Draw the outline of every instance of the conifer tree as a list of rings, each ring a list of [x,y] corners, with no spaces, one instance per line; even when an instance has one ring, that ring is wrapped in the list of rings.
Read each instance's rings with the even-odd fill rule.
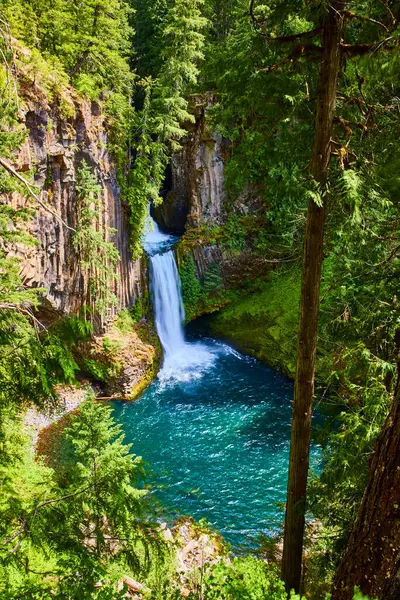
[[[391,409],[371,457],[368,482],[357,517],[332,585],[332,600],[352,600],[355,586],[372,598],[378,597],[384,600],[397,600],[400,592],[400,561],[399,557],[400,531],[399,509],[400,499],[400,379],[398,379]]]
[[[372,51],[396,49],[396,43],[390,36],[377,41],[382,29],[394,32],[398,26],[395,13],[382,7],[378,8],[378,16],[385,15],[388,20],[387,25],[371,14],[368,3],[362,6],[360,13],[351,11],[352,3],[341,1],[313,7],[302,12],[293,3],[279,3],[270,11],[280,22],[285,16],[292,21],[294,13],[299,19],[308,18],[308,28],[303,21],[301,31],[281,35],[270,28],[268,11],[260,17],[258,3],[252,0],[250,4],[250,13],[256,28],[276,50],[276,62],[264,70],[271,74],[286,68],[299,68],[302,59],[308,59],[309,63],[320,62],[319,84],[316,91],[314,137],[313,148],[310,164],[310,178],[315,190],[310,189],[304,243],[296,373],[292,425],[287,505],[286,509],[282,572],[282,576],[289,592],[293,587],[297,593],[300,587],[303,538],[304,531],[312,406],[314,395],[314,388],[321,278],[324,246],[325,218],[329,199],[331,198],[332,158],[335,154],[339,157],[338,170],[348,168],[349,145],[352,132],[348,121],[346,132],[350,136],[344,144],[334,142],[334,124],[339,123],[346,129],[346,120],[336,114],[336,100],[341,73],[346,61]],[[360,24],[373,23],[375,28],[364,31]],[[281,51],[288,46],[291,50]]]
[[[118,89],[125,89],[131,78],[128,62],[131,54],[131,40],[133,32],[129,24],[131,9],[128,3],[123,0],[86,0],[82,2],[70,2],[66,0],[29,0],[25,2],[3,0],[5,13],[10,22],[14,34],[26,43],[39,49],[46,58],[64,68],[74,85],[87,96],[95,98],[106,88],[113,90]]]
[[[116,424],[111,415],[111,408],[95,401],[93,395],[89,394],[85,402],[80,405],[79,412],[71,417],[71,422],[65,432],[66,437],[72,444],[72,466],[66,470],[66,477],[69,483],[67,491],[70,496],[61,505],[67,519],[65,535],[69,538],[69,543],[85,546],[85,540],[92,540],[90,547],[99,558],[118,553],[124,554],[131,564],[139,567],[140,561],[135,552],[135,543],[144,529],[143,524],[140,520],[144,511],[146,490],[137,488],[137,484],[142,480],[145,474],[142,459],[131,454],[131,445],[124,444],[124,436],[121,432],[121,426]]]
[[[203,32],[207,22],[200,11],[204,0],[175,0],[165,16],[160,34],[160,55],[161,65],[157,79],[148,78],[141,81],[139,86],[141,94],[144,98],[142,109],[136,112],[136,127],[137,137],[133,143],[136,157],[133,164],[127,193],[131,209],[132,249],[134,256],[139,255],[142,250],[140,240],[149,201],[156,203],[161,201],[159,194],[165,173],[165,169],[173,152],[180,148],[179,140],[187,133],[184,127],[185,122],[193,122],[194,118],[188,109],[188,93],[194,89],[200,72],[199,63],[203,56],[203,47],[205,38]]]
[[[142,459],[132,454],[130,445],[125,445],[121,427],[115,423],[111,415],[111,408],[95,401],[92,393],[88,393],[87,399],[82,403],[65,431],[65,436],[71,445],[61,477],[60,487],[50,481],[47,486],[38,490],[39,496],[22,506],[14,506],[13,531],[7,522],[8,535],[2,542],[4,566],[24,562],[28,574],[31,553],[48,553],[56,559],[52,569],[53,584],[62,598],[94,598],[94,585],[99,579],[107,580],[108,566],[113,560],[135,573],[145,573],[149,565],[150,558],[162,553],[164,547],[156,528],[149,520],[149,505],[146,498],[147,490],[143,489],[144,471]],[[109,589],[104,585],[104,593]]]

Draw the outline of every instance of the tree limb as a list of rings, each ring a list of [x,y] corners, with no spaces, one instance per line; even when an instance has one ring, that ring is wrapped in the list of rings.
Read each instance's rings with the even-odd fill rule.
[[[400,244],[393,249],[384,261],[375,265],[374,266],[375,269],[378,269],[390,262],[396,255],[400,250]]]
[[[77,496],[84,493],[101,483],[101,480],[97,481],[97,482],[71,493],[61,497],[44,501],[37,505],[30,513],[27,519],[23,519],[23,524],[21,528],[15,532],[10,537],[5,540],[3,540],[2,545],[6,546],[12,541],[20,536],[24,534],[30,534],[27,530],[29,526],[29,522],[28,519],[34,519],[36,515],[42,508],[56,503],[61,502],[72,497]],[[5,558],[5,560],[14,554],[18,549],[22,542],[21,538],[17,543],[8,553]]]
[[[0,310],[15,310],[20,313],[26,315],[33,320],[35,324],[36,324],[44,330],[47,331],[47,329],[34,315],[31,311],[16,304],[10,303],[0,303]]]
[[[342,43],[341,48],[343,53],[350,57],[361,56],[378,51],[380,49],[384,46],[386,51],[394,50],[400,46],[400,40],[396,40],[393,45],[387,46],[385,45],[393,39],[393,35],[388,37],[373,44],[346,44]]]
[[[290,43],[302,39],[309,39],[314,37],[322,31],[322,27],[318,26],[312,30],[300,33],[283,36],[279,36],[274,38],[270,38],[270,42],[286,43]]]
[[[250,0],[249,11],[250,16],[255,30],[262,35],[267,36],[269,35],[268,32],[262,31],[260,31],[260,25],[262,25],[261,21],[259,21],[256,17],[254,13],[254,10],[255,0]]]
[[[90,51],[91,50],[87,49],[81,55],[74,66],[69,72],[68,74],[71,78],[78,72],[88,59],[90,55]]]
[[[387,31],[389,31],[389,29],[385,24],[380,21],[371,18],[363,15],[359,15],[350,11],[346,10],[345,11],[341,11],[345,19],[355,19],[360,20],[367,21],[380,26],[386,30]]]
[[[312,44],[300,44],[295,48],[289,56],[278,63],[259,70],[262,72],[270,72],[278,70],[282,66],[293,62],[299,60],[303,56],[310,58],[319,58],[322,52],[322,47]]]
[[[38,196],[33,190],[31,186],[27,180],[22,176],[4,159],[0,156],[0,165],[4,167],[8,172],[22,182],[32,196],[44,210],[52,214],[61,224],[69,230],[75,232],[75,229],[71,227],[54,211],[43,203]]]
[[[367,130],[367,127],[364,123],[356,121],[349,121],[339,116],[338,116],[334,118],[334,123],[337,123],[341,125],[347,134],[352,125],[353,126],[360,128],[365,131]]]

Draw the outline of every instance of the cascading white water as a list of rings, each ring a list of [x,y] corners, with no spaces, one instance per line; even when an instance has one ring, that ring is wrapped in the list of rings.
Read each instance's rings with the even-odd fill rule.
[[[156,327],[164,352],[166,360],[181,350],[185,343],[183,328],[184,317],[185,318],[182,298],[180,286],[180,280],[173,251],[169,251],[150,257],[150,265],[151,287]]]
[[[149,257],[150,265],[150,284],[156,327],[162,346],[164,354],[164,360],[163,367],[159,374],[160,379],[186,381],[201,377],[204,371],[214,363],[214,357],[204,345],[199,343],[186,343],[184,334],[183,325],[185,317],[181,289],[181,284],[173,250],[169,250],[178,238],[162,233],[157,225],[150,215],[149,211],[143,243],[144,248]]]

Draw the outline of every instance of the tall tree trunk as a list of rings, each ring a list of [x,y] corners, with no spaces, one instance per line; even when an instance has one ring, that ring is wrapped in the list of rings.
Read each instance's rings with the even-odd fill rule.
[[[319,207],[312,199],[308,205],[307,221],[305,235],[298,340],[298,346],[292,422],[288,490],[286,510],[282,568],[282,576],[288,592],[292,589],[299,591],[301,578],[307,480],[309,465],[309,451],[317,342],[321,273],[323,254],[325,207]],[[324,192],[331,156],[331,140],[341,56],[340,46],[343,27],[343,18],[340,12],[344,9],[345,1],[331,1],[323,27],[323,55],[317,97],[315,133],[311,167],[311,173]]]
[[[353,598],[354,585],[359,586],[362,592],[373,598],[377,597],[383,600],[394,600],[400,598],[400,420],[400,366],[398,366],[398,380],[392,407],[383,429],[379,437],[370,463],[369,478],[358,515],[333,583],[332,600],[349,600]]]

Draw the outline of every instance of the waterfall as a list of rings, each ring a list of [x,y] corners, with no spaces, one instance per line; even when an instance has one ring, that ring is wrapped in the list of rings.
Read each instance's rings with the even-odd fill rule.
[[[162,233],[150,214],[149,210],[143,241],[143,246],[149,258],[150,268],[150,285],[156,328],[163,349],[164,357],[163,366],[158,376],[161,381],[188,381],[200,378],[206,370],[213,366],[215,357],[203,343],[186,343],[183,327],[185,317],[181,289],[181,284],[173,250],[170,248],[179,239],[174,236]]]
[[[150,269],[150,286],[154,312],[156,329],[160,339],[164,354],[165,361],[178,353],[185,345],[183,326],[185,316],[182,297],[180,279],[175,259],[174,252],[170,248],[177,239],[177,237],[162,233],[154,220],[151,216],[149,209],[143,243],[145,250],[149,257]]]
[[[150,264],[151,290],[152,294],[156,328],[164,351],[164,356],[167,359],[181,350],[185,343],[183,330],[184,312],[179,275],[177,268],[173,251],[169,251],[159,254],[150,257]]]

